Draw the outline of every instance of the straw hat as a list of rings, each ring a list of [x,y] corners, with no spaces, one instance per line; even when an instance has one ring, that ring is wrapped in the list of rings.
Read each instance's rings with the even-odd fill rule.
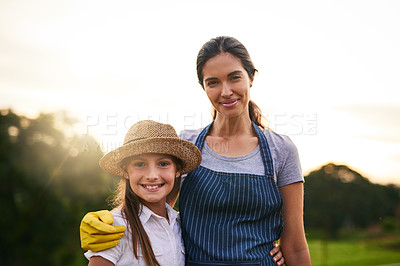
[[[121,168],[121,163],[123,159],[140,154],[153,153],[168,154],[177,157],[182,161],[183,165],[181,170],[181,174],[187,173],[197,168],[201,162],[201,153],[195,145],[178,137],[176,131],[171,125],[159,123],[151,120],[144,120],[138,122],[131,126],[126,135],[122,146],[104,155],[99,162],[100,167],[105,171],[114,175],[123,177],[123,171]]]

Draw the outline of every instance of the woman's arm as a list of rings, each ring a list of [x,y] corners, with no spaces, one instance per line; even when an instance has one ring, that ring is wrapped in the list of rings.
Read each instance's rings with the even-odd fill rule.
[[[299,266],[304,265],[311,266],[311,261],[308,247],[305,235],[303,219],[303,199],[304,195],[303,186],[303,182],[296,182],[279,188],[283,199],[283,215],[284,225],[280,243],[281,249],[287,266],[294,265]]]
[[[117,245],[119,243],[119,239],[123,237],[126,227],[118,225],[116,226],[112,226],[113,221],[113,217],[111,213],[106,210],[101,210],[103,211],[91,212],[86,214],[81,222],[80,231],[81,247],[86,250],[91,250],[96,252],[110,248]]]

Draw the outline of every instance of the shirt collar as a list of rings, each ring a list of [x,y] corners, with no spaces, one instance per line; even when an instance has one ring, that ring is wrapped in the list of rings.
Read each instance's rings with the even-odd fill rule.
[[[158,218],[156,219],[165,218],[156,214],[147,207],[146,206],[142,204],[142,210],[139,216],[140,220],[141,220],[142,224],[144,224],[148,222],[150,218]],[[176,220],[178,216],[178,214],[170,205],[166,203],[166,207],[169,220],[169,222],[172,226]]]

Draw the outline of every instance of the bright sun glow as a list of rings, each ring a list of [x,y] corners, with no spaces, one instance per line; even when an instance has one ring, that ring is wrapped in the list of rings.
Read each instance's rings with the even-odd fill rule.
[[[197,81],[195,64],[197,52],[205,41],[219,35],[231,35],[243,42],[248,49],[259,72],[252,89],[252,99],[259,105],[270,122],[271,128],[280,133],[289,135],[298,147],[304,172],[308,172],[327,162],[347,164],[375,182],[400,184],[400,119],[400,98],[393,95],[400,86],[398,75],[400,71],[400,30],[400,5],[398,1],[301,1],[277,2],[253,1],[245,5],[242,1],[204,1],[200,2],[174,1],[117,1],[43,1],[28,4],[23,0],[1,2],[0,10],[0,33],[0,108],[10,108],[19,113],[33,116],[42,111],[66,110],[81,120],[78,132],[95,136],[105,152],[119,145],[130,125],[139,120],[150,119],[172,124],[177,130],[200,128],[210,122],[210,104]],[[220,9],[225,12],[213,12]]]

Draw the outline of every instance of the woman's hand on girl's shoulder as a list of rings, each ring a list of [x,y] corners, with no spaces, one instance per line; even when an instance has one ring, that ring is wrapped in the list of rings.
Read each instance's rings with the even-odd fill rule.
[[[274,244],[274,248],[270,251],[270,256],[273,257],[273,261],[278,265],[281,266],[285,266],[285,263],[283,255],[281,251],[280,246],[275,240],[273,243]]]

